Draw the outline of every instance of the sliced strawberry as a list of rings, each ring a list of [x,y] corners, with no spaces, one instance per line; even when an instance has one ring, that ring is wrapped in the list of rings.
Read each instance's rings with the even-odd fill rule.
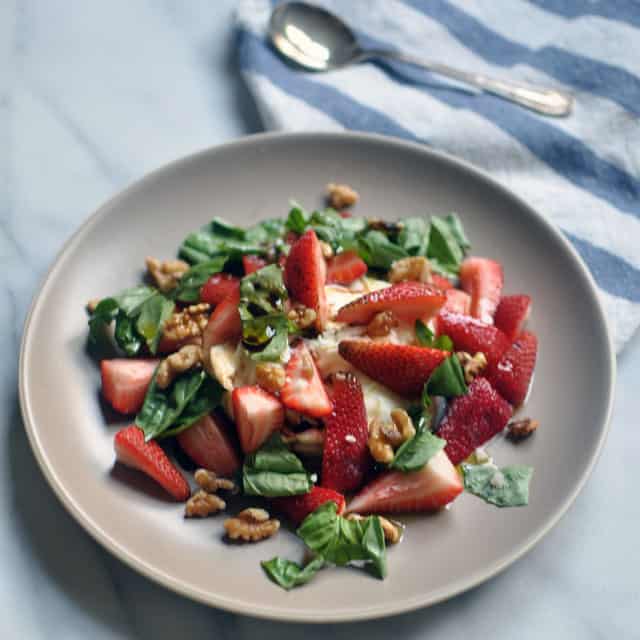
[[[266,266],[267,265],[267,261],[260,257],[252,254],[242,255],[242,261],[245,274],[246,276]]]
[[[285,514],[290,521],[297,526],[310,514],[323,504],[329,501],[333,501],[337,506],[337,514],[343,514],[345,507],[345,499],[343,495],[331,489],[315,486],[314,485],[310,492],[301,495],[282,497],[273,499],[272,503],[275,508]]]
[[[447,444],[445,450],[453,464],[458,464],[466,458],[478,447],[482,445],[505,428],[512,415],[512,408],[496,391],[486,379],[481,377],[473,381],[468,390],[468,394],[455,398],[450,404],[448,410],[440,425],[438,436],[446,440]]]
[[[495,314],[494,325],[504,332],[510,340],[515,340],[517,336],[521,333],[530,313],[531,307],[531,298],[527,295],[509,295],[501,298]]]
[[[440,508],[454,500],[463,490],[462,482],[455,468],[444,452],[440,451],[420,470],[406,473],[401,471],[385,472],[364,488],[349,503],[347,511],[361,514],[399,512],[413,512],[428,511]]]
[[[242,449],[246,453],[251,453],[260,447],[269,437],[275,431],[281,428],[284,422],[284,409],[282,403],[274,396],[257,386],[245,386],[233,389],[231,397],[233,413]]]
[[[471,315],[489,324],[493,323],[493,318],[500,299],[503,283],[503,272],[502,267],[498,262],[486,258],[474,257],[469,257],[462,262],[459,275],[462,288],[472,296],[471,309]]]
[[[221,415],[213,414],[205,416],[177,436],[178,443],[187,455],[199,466],[213,471],[217,474],[224,476],[232,475],[240,466],[240,460],[229,434],[229,426],[227,422]]]
[[[446,291],[446,302],[442,309],[444,311],[449,311],[447,312],[469,315],[471,303],[471,296],[465,292],[457,289],[451,288]]]
[[[420,394],[425,383],[433,371],[450,353],[432,348],[398,344],[386,342],[377,342],[361,339],[345,339],[338,344],[339,355],[365,374],[396,392],[403,395],[412,396]]]
[[[367,273],[367,265],[358,255],[355,251],[345,251],[338,254],[329,260],[327,268],[327,283],[349,284]]]
[[[240,279],[228,273],[218,273],[211,276],[207,282],[203,286],[200,291],[200,301],[216,306],[226,299],[231,299],[237,304],[240,298]]]
[[[286,407],[312,417],[323,417],[332,412],[332,404],[325,389],[315,364],[304,342],[300,341],[292,349],[290,358],[286,366],[286,378],[284,387],[280,391],[281,400]]]
[[[500,394],[509,402],[517,407],[524,402],[528,391],[535,366],[537,354],[537,337],[529,332],[523,332],[503,355],[497,364],[489,368],[486,375],[489,380]]]
[[[441,275],[436,273],[432,273],[431,278],[431,284],[441,290],[446,291],[453,288],[454,286],[449,279]]]
[[[316,327],[320,332],[325,328],[328,317],[328,310],[324,288],[326,280],[326,264],[319,241],[314,231],[310,229],[303,234],[291,247],[285,266],[285,282],[292,299],[316,311]]]
[[[402,282],[367,294],[340,308],[336,317],[336,321],[354,324],[367,324],[373,316],[382,311],[391,311],[399,318],[411,322],[419,318],[425,321],[436,314],[446,301],[446,296],[441,290],[431,285],[417,282]]]
[[[509,339],[498,329],[494,325],[489,325],[469,316],[450,313],[442,311],[437,318],[437,329],[439,334],[445,334],[450,337],[454,344],[456,350],[472,353],[483,352],[487,358],[489,365],[497,362],[509,346]]]
[[[120,359],[102,360],[100,365],[102,385],[102,393],[106,401],[117,411],[124,414],[130,414],[137,413],[142,406],[145,395],[159,361],[155,360],[127,359]]]
[[[179,350],[184,346],[194,344],[202,344],[202,336],[190,336],[181,340],[163,335],[160,340],[157,350],[159,354],[170,354]]]
[[[145,442],[144,432],[134,425],[119,430],[115,435],[114,444],[117,459],[123,464],[141,471],[156,481],[171,495],[177,500],[182,501],[186,500],[190,494],[190,489],[188,483],[179,471],[171,462],[161,447],[154,441]]]
[[[368,421],[361,384],[353,373],[338,373],[333,376],[329,387],[334,409],[325,419],[325,442],[323,452],[321,486],[342,492],[355,491],[360,487],[371,464],[371,457],[367,446],[368,434]]]
[[[340,217],[344,219],[350,218],[352,217],[352,213],[346,210],[344,210],[339,212]]]
[[[208,323],[203,332],[202,341],[203,349],[207,352],[211,346],[222,344],[229,341],[236,342],[240,339],[242,332],[242,327],[237,302],[231,299],[226,299],[217,305],[210,317]]]

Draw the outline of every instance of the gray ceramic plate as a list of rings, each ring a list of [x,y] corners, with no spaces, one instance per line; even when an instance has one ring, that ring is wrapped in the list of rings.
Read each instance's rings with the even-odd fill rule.
[[[592,278],[570,245],[536,212],[474,168],[418,145],[381,137],[356,134],[257,135],[183,159],[144,178],[96,212],[67,243],[37,296],[27,322],[21,356],[20,379],[22,410],[33,450],[49,482],[68,510],[100,543],[138,571],[180,593],[218,607],[262,617],[315,622],[356,620],[396,614],[440,601],[488,579],[525,553],[558,521],[581,489],[604,442],[612,400],[614,365],[611,344]],[[99,399],[99,371],[85,351],[87,329],[84,303],[139,281],[145,255],[171,257],[185,235],[218,214],[244,226],[266,216],[284,216],[291,197],[310,207],[319,204],[325,183],[338,180],[355,185],[361,194],[359,213],[388,219],[404,215],[455,211],[460,214],[476,254],[492,256],[505,265],[507,292],[529,292],[535,307],[530,324],[539,337],[540,350],[535,382],[526,413],[541,421],[539,433],[518,446],[499,440],[490,451],[500,463],[530,463],[536,468],[529,507],[499,510],[465,494],[450,509],[433,516],[410,518],[404,542],[389,552],[389,577],[383,582],[348,568],[323,571],[306,587],[287,593],[266,580],[258,563],[277,554],[296,559],[303,553],[296,538],[287,531],[264,543],[240,547],[221,542],[221,518],[184,522],[181,506],[167,502],[145,484],[142,492],[112,470],[114,458],[112,440],[118,424],[106,422]]]

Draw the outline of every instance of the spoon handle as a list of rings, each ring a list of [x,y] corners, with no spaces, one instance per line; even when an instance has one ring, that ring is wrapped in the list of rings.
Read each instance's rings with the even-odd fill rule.
[[[440,63],[423,60],[401,52],[390,50],[372,50],[362,50],[358,58],[360,61],[371,58],[388,58],[414,65],[435,73],[452,78],[475,87],[485,92],[493,94],[542,114],[560,117],[569,115],[573,107],[573,97],[569,94],[554,90],[506,80],[492,78],[483,74],[465,72]]]

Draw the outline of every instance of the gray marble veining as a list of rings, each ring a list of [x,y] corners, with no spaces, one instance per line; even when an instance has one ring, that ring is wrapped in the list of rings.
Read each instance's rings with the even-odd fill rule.
[[[610,439],[593,476],[571,511],[545,540],[521,561],[488,583],[439,606],[385,621],[318,627],[263,622],[210,609],[173,594],[131,571],[100,548],[61,507],[40,473],[28,445],[18,409],[16,379],[18,349],[25,312],[40,280],[66,238],[99,204],[144,173],[181,155],[259,129],[258,118],[234,67],[232,40],[232,0],[92,3],[55,1],[49,2],[0,2],[0,352],[5,355],[0,366],[0,431],[2,459],[0,466],[0,559],[0,637],[85,639],[142,638],[276,638],[280,640],[365,637],[375,640],[392,637],[466,639],[473,636],[497,638],[640,638],[635,619],[640,605],[638,540],[640,536],[640,502],[636,497],[636,461],[640,448],[639,413],[640,340],[637,336],[620,358],[618,392]]]

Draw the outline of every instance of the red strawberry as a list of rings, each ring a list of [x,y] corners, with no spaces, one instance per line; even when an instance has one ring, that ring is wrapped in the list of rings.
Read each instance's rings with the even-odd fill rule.
[[[286,366],[286,379],[284,387],[280,391],[281,400],[286,407],[313,417],[322,417],[328,415],[332,409],[332,405],[320,377],[314,361],[304,343],[300,341],[292,350],[290,358]]]
[[[402,282],[367,294],[340,308],[336,317],[336,321],[354,324],[367,324],[380,311],[392,311],[397,317],[410,322],[418,318],[426,320],[435,315],[446,301],[446,296],[442,291],[432,285],[416,282]]]
[[[466,315],[470,314],[471,298],[466,292],[452,288],[446,291],[446,301],[442,309],[443,311],[447,311],[451,313],[457,313]]]
[[[285,282],[292,299],[314,310],[317,314],[316,327],[319,331],[323,330],[328,319],[328,310],[324,287],[326,279],[326,264],[319,241],[314,231],[310,229],[303,234],[291,247],[285,266]]]
[[[313,486],[310,492],[299,495],[276,498],[272,500],[274,507],[285,514],[290,521],[297,526],[310,514],[323,504],[329,501],[333,501],[337,506],[337,514],[343,514],[345,507],[345,500],[344,496],[337,492],[323,487]]]
[[[117,411],[124,414],[137,413],[142,406],[146,392],[159,361],[155,360],[123,359],[102,360],[100,365],[101,369],[102,391],[105,400]]]
[[[437,273],[433,273],[431,276],[431,284],[441,290],[446,291],[453,288],[453,285],[449,279]]]
[[[486,379],[481,377],[473,381],[468,390],[468,394],[455,398],[450,404],[448,410],[440,425],[438,436],[448,441],[445,450],[453,464],[458,464],[466,458],[476,449],[505,428],[512,415],[512,408],[496,391]]]
[[[421,470],[410,472],[394,471],[384,473],[364,488],[349,503],[347,511],[361,514],[399,512],[414,512],[434,510],[444,506],[454,500],[463,490],[462,482],[455,468],[444,452],[440,451]]]
[[[499,302],[503,284],[503,272],[502,267],[498,262],[486,258],[474,257],[469,257],[462,262],[460,269],[460,280],[462,288],[472,296],[471,315],[489,324],[493,323],[493,317]]]
[[[284,409],[281,402],[274,396],[257,386],[244,386],[233,389],[231,397],[233,413],[242,449],[246,453],[251,453],[260,447],[269,437],[275,431],[281,428],[284,422]]]
[[[496,363],[509,346],[509,340],[502,332],[493,325],[489,325],[469,316],[445,312],[441,312],[437,319],[437,329],[439,334],[445,334],[450,337],[454,344],[456,350],[466,351],[472,354],[483,352],[487,358],[489,364]]]
[[[334,410],[325,419],[325,441],[323,453],[321,482],[322,486],[341,492],[355,491],[360,487],[371,464],[371,459],[367,445],[368,435],[368,421],[361,384],[353,374],[341,372],[333,375],[330,387]]]
[[[229,435],[229,426],[224,418],[218,414],[206,415],[177,436],[177,441],[186,454],[199,466],[210,470],[222,476],[228,476],[234,473],[240,466],[240,461]]]
[[[352,217],[352,213],[346,210],[344,210],[339,212],[340,217],[344,219],[350,218]]]
[[[184,501],[190,496],[190,489],[188,483],[179,471],[171,462],[161,447],[154,441],[145,442],[144,433],[135,424],[122,429],[115,434],[114,445],[117,458],[124,465],[140,470],[160,484],[163,488],[177,500]]]
[[[217,305],[210,317],[208,323],[203,332],[202,341],[203,350],[207,351],[212,346],[230,341],[236,341],[240,339],[242,331],[242,327],[237,302],[227,298]]]
[[[341,341],[338,346],[339,354],[358,369],[370,377],[386,386],[399,394],[410,396],[417,395],[422,391],[423,386],[433,371],[449,354],[448,352],[431,348],[382,342],[377,342],[361,339],[347,339]]]
[[[245,274],[246,276],[262,268],[267,265],[267,261],[258,256],[250,254],[242,255],[242,261]]]
[[[514,406],[518,406],[524,402],[528,391],[536,362],[537,350],[537,337],[529,332],[523,332],[504,354],[497,364],[488,369],[487,377],[501,395]]]
[[[510,340],[514,340],[520,333],[530,313],[531,307],[531,298],[527,295],[511,295],[502,297],[496,311],[494,322],[495,326],[504,332]]]
[[[179,350],[184,346],[192,344],[201,344],[201,336],[190,336],[184,339],[180,340],[163,335],[160,340],[157,351],[161,354],[170,354]]]
[[[240,297],[240,279],[228,273],[218,273],[211,276],[207,282],[203,286],[200,291],[200,301],[211,304],[213,306],[217,305],[227,298],[232,300],[237,304]]]
[[[338,254],[329,260],[327,268],[327,283],[349,284],[367,273],[367,265],[358,255],[355,251],[345,251]]]

